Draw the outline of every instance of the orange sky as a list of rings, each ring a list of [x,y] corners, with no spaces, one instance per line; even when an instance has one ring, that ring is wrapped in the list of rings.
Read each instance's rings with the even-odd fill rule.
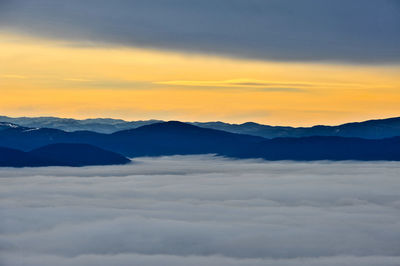
[[[285,63],[244,60],[209,56],[198,54],[173,53],[164,51],[107,46],[79,46],[69,43],[23,36],[3,32],[0,36],[0,114],[11,116],[54,116],[79,118],[98,117],[109,117],[133,120],[155,119],[193,121],[214,121],[218,120],[234,123],[250,121],[274,125],[306,126],[317,124],[338,124],[343,122],[400,116],[400,66],[349,65],[326,63]]]

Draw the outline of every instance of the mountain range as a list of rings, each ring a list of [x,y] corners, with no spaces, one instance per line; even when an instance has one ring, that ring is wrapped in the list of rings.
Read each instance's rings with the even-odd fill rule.
[[[249,122],[241,124],[232,124],[221,122],[187,122],[190,124],[205,128],[221,130],[233,133],[253,135],[266,138],[289,137],[326,136],[351,137],[374,139],[386,138],[400,136],[400,117],[386,119],[372,120],[361,122],[348,123],[336,126],[327,126],[319,125],[311,127],[300,127],[272,126]],[[69,132],[76,131],[91,131],[101,133],[112,133],[123,130],[134,129],[146,125],[164,122],[160,120],[130,121],[130,122],[119,119],[100,118],[80,120],[66,118],[48,117],[25,117],[13,118],[5,116],[0,116],[0,121],[19,125],[24,127],[33,128],[51,128],[58,129]]]
[[[400,137],[394,137],[379,139],[369,139],[354,137],[328,136],[284,137],[269,139],[253,135],[233,133],[215,129],[205,128],[177,121],[168,121],[149,124],[133,129],[119,131],[109,134],[100,133],[91,131],[77,131],[69,132],[57,129],[47,128],[34,128],[24,127],[7,122],[0,123],[0,146],[23,151],[35,155],[31,152],[47,145],[57,145],[86,144],[127,157],[175,155],[200,154],[215,154],[235,158],[261,158],[269,160],[387,160],[400,161]],[[77,150],[62,154],[63,159],[73,158],[75,153],[85,154]],[[84,158],[92,155],[87,154]],[[62,147],[57,147],[62,151]],[[55,155],[59,156],[56,151]]]
[[[44,128],[34,128],[20,127],[14,124],[9,124],[9,128],[3,128],[0,132],[0,146],[23,150],[27,151],[51,144],[62,143],[84,143],[92,145],[108,150],[120,153],[128,157],[170,155],[179,154],[197,154],[212,153],[223,154],[237,149],[241,149],[251,143],[256,143],[265,140],[264,138],[255,136],[238,134],[212,129],[202,128],[192,125],[176,121],[171,121],[152,124],[134,129],[120,131],[110,134],[106,134],[89,131],[80,131],[68,132],[56,129]]]

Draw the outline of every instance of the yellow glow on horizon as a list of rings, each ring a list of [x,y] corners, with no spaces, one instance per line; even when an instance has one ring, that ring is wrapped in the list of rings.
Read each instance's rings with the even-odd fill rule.
[[[237,123],[248,121],[277,125],[291,125],[336,124],[348,121],[400,116],[400,66],[362,66],[331,64],[266,62],[158,51],[154,50],[114,47],[83,47],[72,46],[66,43],[7,34],[2,34],[0,38],[0,111],[2,115],[17,116],[35,116],[46,115],[81,118],[94,117],[111,117],[131,120],[144,119],[155,119],[193,121],[212,121],[219,120]]]

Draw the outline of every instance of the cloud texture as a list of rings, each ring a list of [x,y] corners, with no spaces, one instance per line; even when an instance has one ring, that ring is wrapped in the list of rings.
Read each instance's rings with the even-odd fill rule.
[[[1,0],[0,5],[0,29],[66,40],[72,45],[83,46],[95,46],[109,44],[172,50],[267,60],[290,61],[316,61],[321,60],[363,63],[400,63],[400,4],[398,0],[304,0],[300,1],[284,0],[157,0],[84,0],[55,1],[51,0]]]
[[[231,160],[207,156],[177,156],[171,157],[136,159],[134,164],[122,166],[71,168],[55,167],[28,169],[0,169],[0,265],[17,265],[173,265],[275,265],[280,266],[297,265],[400,265],[400,164],[389,162],[339,162],[335,163],[325,162],[302,163],[296,162],[268,162],[252,160]]]

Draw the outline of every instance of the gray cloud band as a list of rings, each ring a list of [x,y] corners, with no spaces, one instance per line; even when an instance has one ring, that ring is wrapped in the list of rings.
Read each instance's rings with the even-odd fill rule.
[[[255,160],[231,160],[206,156],[171,157],[135,159],[135,163],[124,166],[70,168],[56,167],[28,169],[0,169],[0,265],[17,265],[62,265],[294,265],[383,265],[397,265],[400,261],[400,201],[399,164],[395,162],[315,162],[311,163],[289,162],[266,162]]]
[[[107,1],[103,0],[75,0],[65,1],[43,0],[2,0],[0,7],[0,27],[6,30],[19,31],[30,34],[66,40],[77,45],[102,45],[113,44],[127,46],[144,47],[256,59],[284,61],[336,61],[352,63],[398,63],[400,59],[400,2],[396,0],[305,0],[301,1],[275,0],[266,1],[260,0],[204,0],[200,1],[194,0],[155,0],[151,1],[139,0],[128,1],[124,0]]]

